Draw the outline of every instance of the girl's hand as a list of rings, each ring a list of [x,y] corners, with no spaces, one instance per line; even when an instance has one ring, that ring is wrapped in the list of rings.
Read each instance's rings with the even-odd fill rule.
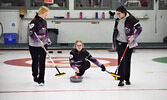
[[[79,73],[79,69],[78,70],[77,68],[76,73]]]
[[[133,40],[134,42],[135,39],[133,35],[131,36],[130,36],[126,39],[128,39],[128,43],[131,44]]]
[[[44,44],[42,44],[41,47],[44,48]]]

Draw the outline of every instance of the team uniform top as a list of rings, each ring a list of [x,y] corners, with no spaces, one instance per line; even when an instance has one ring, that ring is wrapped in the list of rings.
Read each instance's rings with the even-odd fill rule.
[[[29,30],[30,28],[29,33],[29,44],[30,46],[39,47],[42,45],[38,39],[39,38],[43,43],[44,45],[48,42],[50,42],[50,41],[47,31],[47,24],[45,20],[38,16],[38,14],[37,14],[34,19],[33,19],[29,25]],[[37,34],[38,38],[36,36],[34,33],[36,33]]]
[[[116,43],[115,40],[117,40],[123,42],[128,42],[127,39],[129,37],[133,38],[133,40],[129,45],[130,49],[131,48],[135,47],[135,43],[137,43],[136,38],[137,40],[137,38],[140,34],[142,30],[142,28],[139,22],[139,20],[138,20],[134,17],[127,14],[127,16],[124,16],[126,17],[122,19],[118,18],[116,19],[114,31],[117,30],[118,30],[118,36],[115,31],[113,34],[113,43],[112,47],[114,48],[116,47]],[[121,33],[120,35],[121,32],[123,36],[124,35],[122,39],[121,37]],[[120,24],[122,27],[121,26],[122,30],[120,28]]]
[[[70,53],[70,58],[69,59],[71,67],[75,70],[77,69],[77,67],[81,66],[83,62],[88,61],[89,60],[95,64],[100,67],[102,64],[93,57],[92,56],[86,49],[82,49],[80,52],[76,49],[73,49]]]

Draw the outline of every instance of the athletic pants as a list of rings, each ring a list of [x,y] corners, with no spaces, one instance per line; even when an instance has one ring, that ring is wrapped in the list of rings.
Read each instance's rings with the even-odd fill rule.
[[[45,68],[46,53],[42,47],[35,47],[29,46],[29,50],[32,58],[32,74],[34,77],[38,77],[38,80],[42,82],[44,82]],[[47,49],[47,45],[45,45],[46,50]]]
[[[81,66],[78,67],[79,71],[80,72],[76,75],[81,76],[82,76],[89,67],[90,69],[90,62],[88,61],[84,61]]]
[[[131,61],[131,57],[133,50],[134,49],[129,49],[129,47],[128,47],[123,59],[122,60],[122,61],[118,69],[118,74],[121,76],[120,81],[126,80],[124,81],[131,81],[129,80],[130,78],[130,73]],[[124,42],[117,41],[116,43],[117,47],[118,59],[118,65],[120,62],[120,60],[127,45],[127,43],[122,43]]]

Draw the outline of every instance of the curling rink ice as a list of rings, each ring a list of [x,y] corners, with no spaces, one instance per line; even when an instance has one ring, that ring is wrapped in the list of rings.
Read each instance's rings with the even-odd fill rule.
[[[46,65],[45,78],[45,86],[40,86],[36,83],[33,80],[30,64],[31,64],[31,58],[28,50],[21,50],[15,51],[7,50],[9,51],[1,50],[0,53],[0,100],[167,100],[167,63],[156,62],[151,59],[158,58],[167,57],[167,49],[137,49],[132,55],[131,76],[130,82],[133,84],[129,85],[124,85],[124,87],[118,87],[118,81],[114,80],[112,76],[105,72],[102,72],[101,69],[92,64],[91,68],[87,70],[81,83],[71,83],[69,79],[74,73],[73,69],[69,67],[69,63],[68,59],[70,50],[63,50],[62,53],[57,53],[57,50],[53,50],[53,53],[50,54],[55,62],[59,67],[60,72],[64,72],[67,74],[64,76],[54,77],[57,72],[47,57]],[[114,72],[116,68],[117,54],[116,52],[109,52],[106,50],[88,50],[91,54],[93,56],[106,65],[106,69],[112,72]]]

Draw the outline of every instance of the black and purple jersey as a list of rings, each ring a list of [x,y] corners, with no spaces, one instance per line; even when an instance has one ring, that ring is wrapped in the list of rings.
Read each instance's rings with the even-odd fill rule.
[[[46,20],[45,20],[38,16],[38,14],[37,14],[34,19],[30,22],[29,27],[29,44],[30,46],[39,47],[42,45],[38,39],[38,38],[42,41],[44,45],[48,42],[50,41],[49,36],[47,30],[47,24]],[[36,35],[33,33],[36,33],[38,37],[37,39]]]
[[[95,64],[100,67],[102,65],[98,60],[93,57],[92,56],[86,49],[82,49],[80,52],[76,49],[73,49],[70,53],[70,58],[69,59],[71,67],[72,67],[75,71],[77,67],[81,66],[84,61],[88,61],[89,60]]]
[[[126,19],[124,24],[126,25],[124,25],[125,29],[125,35],[128,40],[128,37],[132,37],[133,39],[133,40],[129,45],[130,48],[137,46],[135,44],[138,42],[136,40],[139,35],[141,34],[142,30],[142,28],[139,22],[140,21],[135,18],[136,17],[131,16],[128,16]],[[117,26],[118,28],[118,23],[120,19],[118,17],[115,21],[115,26],[113,36],[113,40],[112,47],[115,48],[116,47],[115,42],[116,39],[117,41],[117,36],[119,36],[115,33],[118,33]]]

